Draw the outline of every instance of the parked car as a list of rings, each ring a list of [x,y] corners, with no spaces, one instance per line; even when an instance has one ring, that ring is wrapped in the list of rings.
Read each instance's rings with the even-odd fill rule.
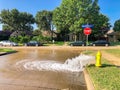
[[[90,44],[90,46],[109,46],[110,44],[108,41],[104,40],[98,40]]]
[[[7,40],[3,40],[5,41],[0,41],[0,46],[17,46],[18,44],[14,42]]]
[[[42,46],[42,43],[35,41],[31,41],[27,43],[25,43],[25,46]]]
[[[81,41],[74,41],[76,42],[72,42],[68,45],[73,46],[85,46],[87,44],[85,42]]]

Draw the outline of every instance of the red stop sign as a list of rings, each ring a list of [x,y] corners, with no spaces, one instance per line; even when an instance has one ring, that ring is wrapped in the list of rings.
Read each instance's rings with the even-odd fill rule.
[[[91,34],[91,30],[92,32],[91,28],[87,27],[84,29],[84,34],[87,35]]]

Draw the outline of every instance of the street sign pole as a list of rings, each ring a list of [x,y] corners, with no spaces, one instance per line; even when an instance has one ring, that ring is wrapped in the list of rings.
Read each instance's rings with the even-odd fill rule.
[[[85,28],[84,29],[84,33],[86,36],[86,46],[88,46],[88,35],[92,34],[91,33],[91,28],[87,27]]]
[[[86,50],[85,51],[87,52],[88,40],[88,35],[86,35]]]
[[[83,27],[81,28],[84,28],[84,33],[86,36],[86,47],[87,45],[88,47],[88,36],[91,34],[92,30],[91,29],[94,25],[85,24],[81,26]],[[86,52],[87,50],[87,46],[86,48]]]
[[[86,46],[88,46],[88,35],[86,35]]]

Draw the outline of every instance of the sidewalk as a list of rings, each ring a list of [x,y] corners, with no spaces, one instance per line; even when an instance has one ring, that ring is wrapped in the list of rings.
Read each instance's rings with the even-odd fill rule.
[[[117,66],[120,66],[120,58],[113,55],[104,51],[101,51],[102,55],[102,57],[109,61],[113,64]]]

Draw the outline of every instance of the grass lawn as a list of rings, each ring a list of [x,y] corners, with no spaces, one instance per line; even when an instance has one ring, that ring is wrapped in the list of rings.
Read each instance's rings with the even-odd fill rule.
[[[120,45],[120,42],[111,42],[110,44],[113,46]]]
[[[90,76],[95,88],[95,90],[120,90],[120,68],[117,67],[113,65],[103,58],[102,58],[101,62],[102,60],[102,67],[97,67],[94,65],[92,65],[86,66],[86,68]],[[88,51],[87,55],[88,54],[94,54],[94,56],[96,51]]]
[[[64,45],[65,42],[57,42],[57,41],[53,44],[60,46],[60,45]]]
[[[0,52],[6,52],[6,53],[10,52],[14,52],[16,51],[11,49],[5,48],[0,48]]]
[[[43,45],[48,46],[54,45],[57,46],[62,46],[66,43],[62,41],[55,41],[54,44],[51,42]]]
[[[118,57],[120,57],[120,49],[107,49],[109,50],[105,50],[105,51]]]

